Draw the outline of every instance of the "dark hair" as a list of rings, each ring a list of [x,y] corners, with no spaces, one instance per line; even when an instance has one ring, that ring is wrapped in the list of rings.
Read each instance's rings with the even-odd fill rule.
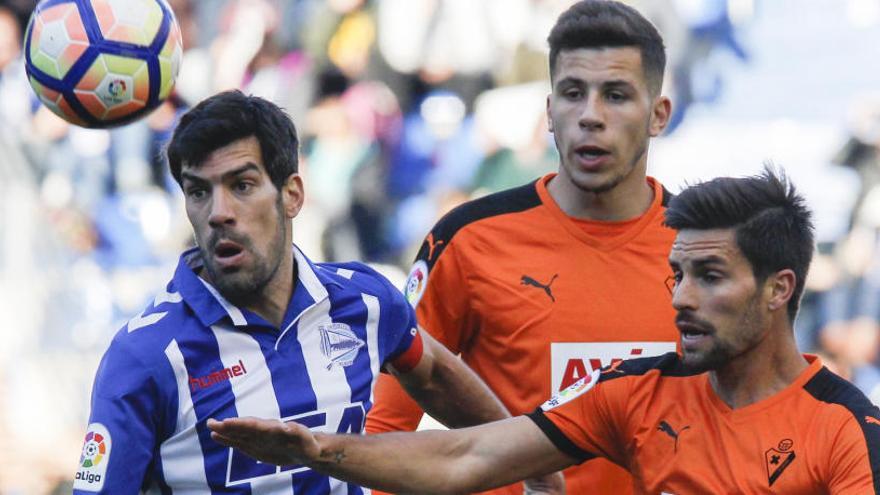
[[[616,47],[638,47],[641,54],[641,62],[648,88],[655,94],[659,94],[662,83],[666,60],[665,50],[662,38],[654,26],[634,8],[612,0],[581,0],[560,15],[549,35],[548,40],[550,48],[549,61],[550,73],[552,79],[560,51],[570,49]]]
[[[771,274],[783,269],[790,269],[796,274],[796,285],[787,309],[790,320],[794,321],[813,253],[814,241],[811,213],[806,206],[804,198],[798,193],[782,171],[776,172],[768,164],[761,175],[742,178],[718,178],[688,187],[671,200],[665,214],[665,225],[677,230],[696,229],[734,228],[737,245],[751,265],[756,280],[762,282]]]
[[[181,170],[183,164],[198,165],[212,152],[235,141],[252,136],[256,137],[259,143],[264,166],[273,184],[280,190],[286,179],[298,171],[298,140],[295,127],[289,116],[274,103],[256,96],[247,96],[237,90],[220,93],[206,99],[183,115],[166,150],[171,172],[176,181],[182,185]]]

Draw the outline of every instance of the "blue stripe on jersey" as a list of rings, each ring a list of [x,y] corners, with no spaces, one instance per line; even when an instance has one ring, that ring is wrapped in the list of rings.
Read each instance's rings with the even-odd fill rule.
[[[359,350],[353,363],[343,369],[352,392],[351,403],[361,402],[366,405],[369,401],[372,389],[371,384],[374,379],[371,367],[368,345],[368,339],[366,326],[367,320],[367,309],[359,292],[356,300],[353,301],[347,298],[341,301],[331,301],[331,307],[330,314],[332,321],[348,324],[351,330],[364,344]],[[349,430],[341,433],[361,433],[364,425],[360,424],[355,430]]]
[[[199,420],[196,427],[203,454],[208,485],[220,487],[225,486],[228,460],[228,449],[221,446],[211,439],[206,423],[207,418],[223,419],[238,416],[235,404],[235,400],[230,381],[214,382],[209,388],[191,389],[193,405],[196,415]],[[225,368],[220,357],[219,345],[213,333],[207,330],[197,335],[186,336],[198,338],[179,341],[180,350],[186,364],[186,368],[190,378],[204,377]],[[228,487],[222,493],[238,493],[250,495],[250,491],[245,483],[234,489]],[[220,493],[212,489],[212,493]]]

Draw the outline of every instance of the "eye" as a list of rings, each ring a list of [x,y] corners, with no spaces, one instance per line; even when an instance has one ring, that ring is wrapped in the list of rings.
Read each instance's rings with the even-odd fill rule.
[[[613,90],[615,91],[610,91],[606,93],[606,97],[609,101],[614,102],[625,102],[628,98],[627,94],[621,91]]]
[[[207,195],[207,191],[205,188],[197,187],[191,187],[186,189],[186,196],[194,200],[199,200],[204,199]]]
[[[254,186],[252,182],[241,180],[243,181],[238,181],[234,183],[233,188],[234,186],[235,191],[242,193],[246,193],[250,191]]]
[[[716,283],[722,279],[722,275],[718,272],[714,271],[703,272],[700,276],[701,280],[706,282],[712,284]]]
[[[581,90],[577,88],[569,88],[562,93],[566,99],[573,100],[579,99],[583,94]]]

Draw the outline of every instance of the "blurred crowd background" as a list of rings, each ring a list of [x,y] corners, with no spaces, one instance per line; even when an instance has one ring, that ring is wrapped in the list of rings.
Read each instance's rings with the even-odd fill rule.
[[[439,216],[464,200],[524,183],[555,169],[558,161],[544,113],[548,82],[546,34],[569,0],[169,0],[183,29],[185,53],[175,95],[146,119],[108,132],[69,126],[39,105],[24,76],[20,39],[35,0],[0,0],[0,349],[0,494],[69,493],[87,419],[91,381],[100,356],[118,328],[142,309],[171,276],[179,252],[193,243],[178,187],[169,176],[161,151],[180,113],[218,90],[236,88],[272,99],[291,113],[300,133],[307,206],[294,223],[294,240],[316,260],[360,259],[375,265],[401,285],[418,244]],[[666,39],[669,63],[665,90],[676,108],[668,133],[654,141],[648,170],[674,192],[693,180],[757,172],[768,159],[785,168],[815,209],[819,244],[797,330],[802,349],[822,354],[826,363],[880,403],[880,235],[880,8],[880,0],[647,0],[630,2],[654,21]]]

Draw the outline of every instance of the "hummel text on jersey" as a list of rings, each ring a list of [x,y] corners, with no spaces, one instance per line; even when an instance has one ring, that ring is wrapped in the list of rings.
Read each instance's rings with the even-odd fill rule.
[[[241,359],[237,364],[209,374],[201,377],[194,377],[190,376],[189,383],[192,391],[194,392],[199,389],[204,389],[221,382],[230,380],[234,377],[240,376],[248,373]]]

